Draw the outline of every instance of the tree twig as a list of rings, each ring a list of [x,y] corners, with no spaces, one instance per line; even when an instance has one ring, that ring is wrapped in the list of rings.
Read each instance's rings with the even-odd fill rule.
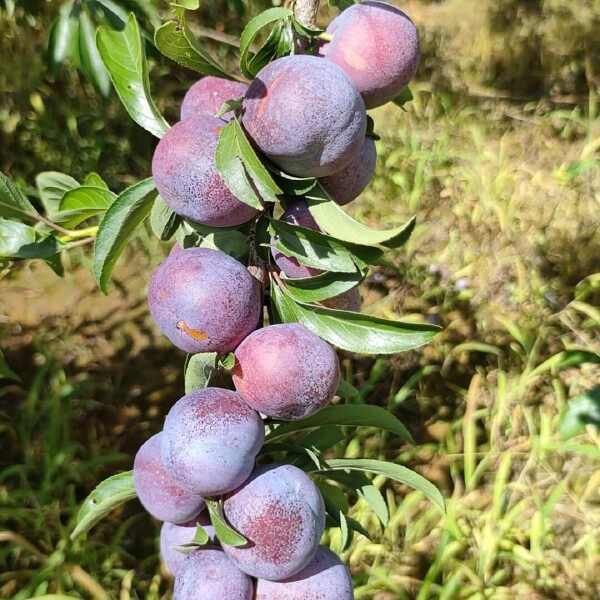
[[[294,13],[297,19],[301,24],[310,29],[317,29],[317,15],[318,13],[320,0],[295,0],[294,5]]]

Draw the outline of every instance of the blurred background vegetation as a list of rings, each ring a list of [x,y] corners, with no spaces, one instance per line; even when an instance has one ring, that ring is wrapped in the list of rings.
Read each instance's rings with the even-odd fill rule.
[[[600,598],[600,449],[598,396],[600,337],[600,3],[596,0],[412,0],[401,3],[420,28],[424,56],[407,112],[388,106],[375,111],[379,158],[376,179],[350,210],[371,225],[393,225],[416,213],[419,225],[408,246],[370,276],[361,290],[366,311],[383,316],[421,314],[445,327],[435,343],[417,352],[381,359],[343,356],[344,377],[358,390],[353,401],[387,405],[410,427],[418,443],[412,448],[371,430],[352,431],[335,449],[339,456],[385,457],[413,467],[436,483],[448,498],[448,514],[443,517],[417,493],[378,479],[392,507],[389,529],[382,531],[359,499],[351,511],[372,533],[372,541],[358,535],[344,554],[353,571],[358,599]],[[117,284],[106,298],[96,290],[85,250],[68,258],[64,280],[40,263],[0,270],[0,347],[21,381],[0,383],[0,597],[162,598],[170,589],[157,557],[157,526],[134,502],[112,515],[83,540],[68,542],[69,527],[79,502],[103,476],[128,468],[139,443],[159,428],[167,407],[182,394],[181,356],[159,336],[147,317],[145,290],[149,271],[166,251],[143,233],[117,272]],[[73,65],[49,70],[46,50],[48,32],[62,2],[35,0],[0,0],[0,168],[33,193],[35,174],[47,170],[63,171],[77,178],[96,170],[116,189],[148,175],[154,139],[131,122],[113,94],[104,100]],[[194,79],[193,73],[152,55],[152,92],[169,121],[176,121],[181,97]],[[266,2],[223,0],[202,4],[192,24],[235,34]],[[129,1],[147,23],[169,10],[166,2]],[[232,59],[222,45],[213,45],[224,61]],[[322,23],[335,12],[324,5]],[[328,541],[336,548],[335,530]]]

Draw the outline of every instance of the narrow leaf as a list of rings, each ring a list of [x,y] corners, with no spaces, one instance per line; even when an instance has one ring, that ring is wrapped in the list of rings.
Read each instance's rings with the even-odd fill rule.
[[[386,502],[380,490],[374,485],[363,486],[359,491],[359,495],[366,501],[377,516],[384,527],[387,527],[389,520],[389,510]]]
[[[128,471],[110,477],[99,484],[84,501],[76,517],[75,528],[69,537],[73,540],[80,535],[87,532],[115,508],[127,501],[136,497],[136,493],[133,478],[133,471]]]
[[[150,215],[150,222],[153,233],[160,241],[168,241],[175,233],[181,222],[180,218],[173,210],[169,208],[160,195],[158,195],[155,200]]]
[[[327,299],[332,298],[346,292],[355,287],[364,279],[365,273],[358,271],[351,273],[339,273],[327,271],[314,277],[304,278],[288,278],[282,277],[282,280],[285,285],[288,295],[298,302],[309,303],[320,302]]]
[[[374,230],[350,217],[339,205],[330,198],[319,183],[305,196],[311,213],[322,230],[341,240],[361,245],[372,246],[382,245],[391,248],[396,248],[401,246],[408,240],[414,229],[416,221],[414,217],[403,225],[387,230]]]
[[[204,388],[208,386],[216,368],[217,353],[200,353],[188,356],[185,367],[185,393],[188,394],[196,390]]]
[[[116,262],[127,244],[130,237],[149,214],[154,200],[151,193],[155,188],[152,178],[148,178],[128,188],[121,193],[107,211],[99,227],[95,245],[93,263],[93,272],[101,290],[106,293],[109,280]]]
[[[16,184],[8,177],[4,173],[0,172],[0,217],[12,219],[22,219],[28,216],[35,215],[38,213],[33,206]]]
[[[327,468],[325,472],[339,470],[356,470],[381,475],[399,482],[421,492],[439,508],[443,513],[445,510],[445,504],[444,499],[438,488],[426,479],[417,473],[403,466],[388,462],[368,459],[331,459],[327,461]]]
[[[94,25],[86,9],[83,8],[79,17],[79,45],[80,67],[82,71],[104,97],[108,96],[111,89],[110,78],[96,45],[95,37],[96,33]]]
[[[206,503],[209,511],[211,522],[215,530],[216,535],[219,541],[223,544],[236,547],[242,546],[248,543],[245,537],[231,527],[228,524],[223,513],[223,506],[222,501],[217,501],[209,499],[206,499]]]
[[[313,332],[339,348],[352,352],[367,354],[393,354],[414,349],[430,342],[441,329],[437,326],[426,324],[419,324],[383,319],[364,314],[347,311],[333,310],[312,305],[304,305],[293,300],[277,285],[272,285],[272,297],[280,319],[284,322],[300,322]]]
[[[414,443],[411,435],[404,425],[392,414],[381,406],[363,404],[361,405],[338,405],[328,406],[311,416],[301,420],[282,423],[270,432],[266,438],[266,442],[271,442],[298,431],[333,425],[358,427],[359,426],[374,427],[394,433],[404,441]]]
[[[125,28],[121,32],[103,26],[98,28],[96,39],[98,49],[115,88],[125,108],[133,120],[151,133],[160,138],[164,135],[170,127],[158,110],[150,96],[148,69],[145,53],[144,43],[141,36],[139,26],[135,16],[131,13]]]
[[[51,69],[55,72],[59,65],[70,59],[76,67],[79,61],[78,50],[78,10],[73,1],[65,2],[60,8],[58,16],[52,25],[50,32],[48,46],[48,56]]]

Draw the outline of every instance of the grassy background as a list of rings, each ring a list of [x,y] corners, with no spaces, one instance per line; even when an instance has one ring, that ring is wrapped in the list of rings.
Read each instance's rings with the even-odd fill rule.
[[[600,90],[600,8],[595,0],[449,0],[403,3],[420,27],[424,54],[413,101],[406,112],[388,106],[375,111],[379,159],[376,179],[351,211],[371,225],[393,225],[416,213],[419,225],[409,245],[372,274],[361,289],[365,311],[382,316],[421,314],[445,327],[435,343],[419,351],[382,359],[342,356],[345,376],[358,389],[360,400],[390,407],[409,427],[418,443],[412,448],[368,429],[352,433],[335,449],[338,456],[384,457],[412,467],[436,483],[448,499],[448,513],[444,518],[416,492],[376,479],[392,506],[391,524],[384,532],[360,500],[351,513],[373,533],[373,542],[359,536],[344,554],[352,569],[358,599],[600,598],[600,436],[591,426],[569,441],[560,437],[561,416],[572,399],[600,381],[599,365],[573,362],[573,349],[600,353],[600,119],[597,95]],[[0,346],[24,383],[0,385],[0,597],[21,599],[52,594],[89,598],[160,598],[169,593],[169,581],[159,565],[156,546],[157,526],[134,502],[111,515],[85,539],[70,543],[67,536],[78,504],[100,478],[131,465],[132,455],[143,440],[160,428],[163,414],[182,391],[182,354],[170,347],[149,322],[145,302],[147,274],[165,252],[143,232],[119,268],[116,284],[107,298],[96,291],[85,252],[70,257],[63,281],[39,263],[0,272]],[[44,63],[44,39],[59,2],[4,2],[0,5],[0,168],[29,187],[39,170],[62,170],[78,177],[91,170],[101,171],[116,188],[148,174],[152,140],[129,120],[114,98],[104,101],[70,68],[51,78]],[[159,105],[172,122],[191,74],[159,60],[152,70],[152,86]],[[201,14],[202,22],[234,33],[241,25],[238,4],[213,4]],[[336,548],[339,540],[334,530],[326,541]]]

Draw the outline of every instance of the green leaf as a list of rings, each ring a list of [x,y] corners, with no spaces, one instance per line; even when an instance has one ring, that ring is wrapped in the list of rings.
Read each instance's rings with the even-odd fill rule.
[[[33,206],[16,184],[8,177],[4,173],[0,172],[0,217],[12,219],[23,219],[25,216],[31,218],[38,213]]]
[[[180,22],[172,20],[165,23],[155,31],[155,44],[162,54],[175,62],[183,66],[205,75],[212,75],[226,78],[230,77],[222,67],[205,51],[198,45],[188,28],[184,11]]]
[[[250,66],[251,56],[251,47],[253,42],[260,31],[268,25],[284,19],[290,19],[293,15],[292,11],[287,8],[281,7],[275,7],[264,11],[249,21],[243,31],[240,38],[240,67],[243,74],[249,78],[253,78],[255,74]]]
[[[384,527],[387,527],[389,520],[389,510],[386,502],[380,490],[374,485],[370,484],[361,488],[358,493],[369,505]]]
[[[136,493],[133,478],[133,471],[127,471],[110,477],[99,484],[84,501],[77,515],[75,523],[75,528],[69,537],[73,540],[82,534],[87,532],[106,516],[110,512],[115,508],[123,503],[136,497]]]
[[[199,245],[201,247],[209,248],[222,251],[236,259],[241,259],[248,255],[249,250],[248,237],[241,232],[232,230],[230,231],[215,231],[204,236]]]
[[[83,182],[83,186],[96,187],[104,188],[108,190],[109,188],[104,180],[98,173],[94,172],[89,172],[85,177]]]
[[[267,39],[260,49],[247,61],[246,66],[247,71],[254,77],[260,70],[270,62],[278,58],[291,54],[294,49],[294,37],[291,19],[285,19],[277,22],[271,31]]]
[[[347,547],[350,541],[350,532],[345,514],[342,512],[339,513],[340,524],[340,528],[341,540],[340,538],[341,549],[343,550],[347,549]]]
[[[21,246],[13,256],[14,258],[25,259],[42,259],[48,261],[51,267],[56,271],[55,265],[56,261],[52,260],[62,249],[62,245],[53,234],[41,239],[39,239],[36,233],[36,240],[32,243],[27,243]],[[57,272],[60,276],[63,273]]]
[[[206,388],[209,384],[212,377],[216,369],[217,353],[200,353],[192,355],[188,355],[184,369],[185,375],[185,393],[188,394],[196,390]]]
[[[33,228],[25,224],[15,221],[0,218],[0,257],[9,258],[17,257],[22,248],[35,243],[36,241],[36,233]]]
[[[105,14],[113,20],[119,24],[119,28],[121,27],[125,27],[129,16],[128,12],[117,3],[112,0],[95,0],[102,8]]]
[[[79,26],[78,15],[79,8],[72,0],[63,4],[59,10],[58,16],[52,25],[49,36],[48,49],[48,56],[51,69],[56,72],[57,67],[69,59],[77,66],[79,62],[78,45],[78,30]]]
[[[148,217],[154,201],[151,192],[156,188],[151,177],[129,187],[120,194],[107,211],[99,227],[96,239],[93,262],[93,272],[101,290],[105,293],[107,292],[107,285],[116,262],[127,244],[130,237],[138,226]]]
[[[170,3],[173,7],[177,7],[192,11],[198,10],[200,4],[200,0],[177,0]]]
[[[99,52],[95,42],[96,31],[89,14],[84,6],[81,11],[79,18],[79,45],[80,67],[84,74],[104,97],[109,96],[111,88],[110,78]]]
[[[383,245],[389,248],[396,248],[401,246],[408,240],[414,229],[416,221],[415,217],[411,218],[406,224],[387,230],[374,230],[350,217],[338,204],[331,199],[320,183],[305,196],[312,215],[321,229],[340,240],[360,245],[371,246]]]
[[[153,233],[160,241],[167,241],[172,238],[181,223],[181,219],[173,210],[169,208],[160,195],[158,195],[155,200],[150,215],[150,222]]]
[[[570,400],[565,411],[561,417],[559,429],[561,439],[566,440],[578,435],[584,431],[587,425],[593,425],[597,428],[600,428],[600,386],[597,386]]]
[[[224,182],[230,191],[241,201],[258,210],[263,210],[261,200],[268,202],[277,202],[277,196],[283,193],[260,160],[249,142],[238,120],[234,117],[221,131],[215,154],[215,163]]]
[[[163,136],[170,127],[158,110],[151,97],[149,87],[148,65],[146,60],[144,43],[141,36],[139,26],[135,16],[130,14],[126,27],[121,32],[102,26],[98,28],[96,39],[98,49],[115,88],[124,106],[132,119],[142,127],[159,138]]]
[[[392,100],[393,103],[398,106],[404,110],[404,105],[414,99],[411,89],[407,85],[397,97]]]
[[[391,432],[397,435],[404,441],[414,443],[411,435],[404,425],[395,416],[385,409],[376,405],[360,404],[362,405],[339,405],[327,406],[311,416],[301,420],[282,423],[267,435],[265,442],[269,443],[295,432],[308,429],[318,428],[331,425],[359,427],[359,426],[374,427]]]
[[[70,190],[79,187],[79,182],[67,174],[51,171],[39,173],[35,178],[36,184],[40,198],[46,212],[47,217],[52,220],[56,219],[60,211],[60,206],[63,196]]]
[[[61,212],[66,211],[88,211],[94,213],[105,211],[113,204],[117,197],[113,192],[104,187],[100,187],[87,185],[83,185],[70,190],[63,195],[59,208]]]
[[[365,246],[361,247],[342,242],[333,237],[323,233],[279,220],[271,220],[271,227],[276,236],[274,245],[283,254],[297,258],[299,262],[307,266],[323,270],[346,273],[355,273],[366,266],[366,263],[374,262],[380,258],[382,254],[380,250]]]
[[[236,547],[242,546],[248,543],[247,539],[238,532],[233,529],[226,521],[223,511],[223,506],[222,501],[218,501],[209,499],[205,499],[209,512],[211,522],[215,530],[216,535],[219,541],[223,544]]]
[[[317,479],[315,482],[321,493],[327,509],[331,513],[337,515],[338,511],[344,513],[349,511],[349,506],[347,494],[344,490],[323,480]]]
[[[236,358],[234,352],[230,352],[223,356],[219,358],[219,367],[227,371],[231,371],[235,366],[236,362]]]
[[[403,466],[388,462],[368,459],[329,459],[327,462],[327,468],[320,473],[338,470],[356,470],[381,475],[399,482],[421,492],[439,508],[443,513],[445,510],[445,504],[444,499],[438,488],[426,479],[417,473]]]
[[[17,381],[21,381],[20,377],[11,369],[6,360],[2,351],[0,349],[0,379],[11,379]]]
[[[313,332],[337,347],[352,352],[366,354],[393,354],[414,349],[430,342],[441,329],[435,325],[409,323],[378,318],[367,314],[329,309],[312,305],[304,305],[293,300],[277,285],[272,285],[272,298],[282,322],[300,322]]]

